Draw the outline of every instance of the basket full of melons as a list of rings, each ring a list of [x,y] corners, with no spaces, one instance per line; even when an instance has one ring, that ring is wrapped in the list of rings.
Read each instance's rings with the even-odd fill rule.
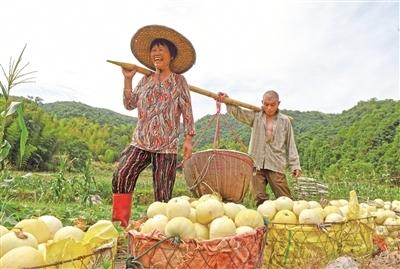
[[[261,268],[265,242],[266,228],[262,214],[253,209],[249,209],[242,205],[230,202],[224,203],[217,194],[206,194],[197,199],[186,196],[175,197],[166,203],[162,202],[155,202],[149,205],[146,216],[135,222],[134,229],[129,230],[129,243],[131,256],[127,263],[140,264],[139,268],[241,268]]]
[[[375,225],[374,216],[358,203],[358,199],[355,191],[350,191],[350,200],[342,199],[320,202],[302,200],[296,201],[284,196],[280,197],[275,200],[267,200],[256,209],[270,221],[268,228],[267,245],[265,249],[264,264],[268,268],[299,268],[311,260],[317,260],[321,262],[327,262],[340,256],[364,257],[372,254],[373,248],[373,237]]]
[[[64,226],[60,220],[54,216],[46,215],[37,218],[23,219],[10,229],[0,225],[0,268],[26,268],[30,269],[47,268],[101,268],[106,265],[112,266],[116,253],[116,245],[118,236],[118,232],[110,221],[106,220],[100,220],[88,227],[79,226]]]

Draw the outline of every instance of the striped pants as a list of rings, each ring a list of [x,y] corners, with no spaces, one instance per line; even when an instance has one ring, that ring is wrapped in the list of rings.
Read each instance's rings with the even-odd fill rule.
[[[172,198],[172,192],[176,176],[177,156],[176,154],[155,153],[143,150],[133,146],[129,145],[121,154],[118,167],[114,173],[112,183],[113,193],[129,193],[133,192],[138,178],[140,174],[150,163],[152,164],[153,180],[154,196],[156,201],[167,201]]]

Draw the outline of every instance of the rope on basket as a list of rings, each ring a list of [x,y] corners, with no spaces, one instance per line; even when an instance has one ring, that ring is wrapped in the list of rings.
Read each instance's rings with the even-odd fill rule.
[[[135,257],[133,256],[128,258],[126,262],[126,269],[144,269],[144,267],[142,263],[139,260],[150,251],[156,247],[160,245],[164,242],[168,240],[173,239],[172,241],[175,245],[179,245],[182,241],[181,240],[178,236],[170,236],[161,240],[154,244],[141,254]]]
[[[209,167],[211,163],[211,160],[215,157],[215,153],[211,155],[210,155],[199,176],[194,182],[192,186],[189,186],[189,190],[192,191],[201,183],[207,186],[211,191],[212,193],[216,192],[205,182],[203,182],[204,179],[206,174],[207,174]]]
[[[247,147],[243,142],[240,136],[234,129],[226,120],[227,119],[222,118],[225,124],[225,126],[227,126],[229,130],[234,137],[237,143],[238,142],[240,145],[241,149],[243,152],[247,151]],[[218,111],[218,105],[220,110],[221,101],[218,98],[217,101],[217,113]],[[220,129],[216,130],[216,132],[220,133]]]
[[[217,148],[219,147],[221,128],[222,124],[220,123],[224,123],[223,125],[228,128],[231,133],[234,137],[236,142],[240,143],[241,149],[244,153],[245,152],[247,148],[247,147],[243,142],[240,136],[228,122],[222,117],[221,116],[221,100],[217,98],[216,101],[216,114],[215,114],[210,118],[205,126],[199,133],[199,135],[193,145],[194,149],[199,143],[203,137],[205,132],[204,131],[210,129],[211,125],[215,120],[216,122],[216,127],[215,131],[214,138],[213,148]]]

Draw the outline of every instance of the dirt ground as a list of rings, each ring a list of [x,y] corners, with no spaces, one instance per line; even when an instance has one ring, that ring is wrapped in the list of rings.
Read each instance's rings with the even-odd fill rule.
[[[394,250],[380,253],[371,258],[357,258],[357,259],[347,256],[343,256],[331,261],[325,266],[322,265],[321,261],[311,261],[307,264],[303,265],[300,269],[400,269],[400,250]]]
[[[398,251],[387,252],[383,252],[376,256],[367,263],[365,269],[399,269],[400,267],[400,250],[396,250]]]

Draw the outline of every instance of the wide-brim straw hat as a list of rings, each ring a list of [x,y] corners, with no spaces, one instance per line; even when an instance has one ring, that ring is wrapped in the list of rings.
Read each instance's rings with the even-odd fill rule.
[[[133,54],[141,64],[155,71],[155,67],[150,57],[150,47],[151,43],[154,39],[161,38],[168,40],[176,46],[177,50],[177,55],[171,62],[170,69],[174,72],[179,74],[185,72],[191,68],[195,62],[196,58],[196,55],[194,47],[188,39],[178,32],[168,27],[160,25],[149,25],[141,28],[134,34],[131,40],[131,49]]]

